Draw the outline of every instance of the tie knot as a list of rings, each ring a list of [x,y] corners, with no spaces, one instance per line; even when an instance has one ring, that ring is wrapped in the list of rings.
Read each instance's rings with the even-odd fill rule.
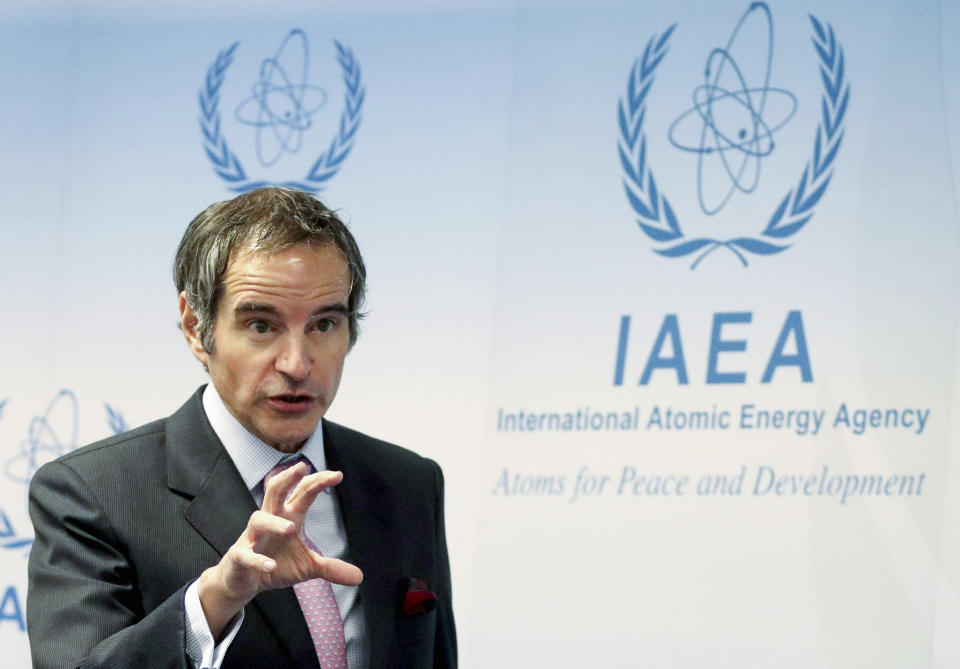
[[[269,471],[264,478],[264,488],[273,477],[292,467],[301,462],[305,463],[307,467],[307,475],[314,473],[315,469],[307,457],[301,454],[294,458],[282,460]]]

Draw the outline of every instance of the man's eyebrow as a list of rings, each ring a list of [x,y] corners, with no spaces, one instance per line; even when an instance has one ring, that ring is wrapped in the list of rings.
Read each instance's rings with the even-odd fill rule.
[[[275,306],[253,303],[241,303],[234,310],[236,314],[253,313],[263,313],[275,315],[279,313]]]
[[[335,303],[337,304],[328,305],[321,307],[313,312],[312,317],[314,318],[331,312],[338,313],[345,315],[350,315],[350,310],[344,303]]]

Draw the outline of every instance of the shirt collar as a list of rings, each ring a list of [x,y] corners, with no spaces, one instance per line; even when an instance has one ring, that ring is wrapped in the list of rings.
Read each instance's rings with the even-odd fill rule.
[[[237,468],[248,490],[253,491],[272,468],[281,462],[302,455],[308,459],[316,471],[322,471],[326,469],[322,432],[319,426],[299,450],[290,454],[282,453],[249,432],[230,412],[211,382],[205,388],[202,396],[203,408],[213,429]]]

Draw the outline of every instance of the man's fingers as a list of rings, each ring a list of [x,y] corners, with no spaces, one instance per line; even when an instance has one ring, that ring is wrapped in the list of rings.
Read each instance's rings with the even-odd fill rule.
[[[338,471],[322,471],[302,478],[286,500],[287,508],[294,513],[305,514],[316,498],[319,493],[339,483],[344,475]]]
[[[238,548],[230,553],[234,567],[240,570],[253,571],[264,573],[269,573],[273,571],[277,568],[277,564],[275,560],[264,555],[257,553],[249,548],[236,547]]]
[[[314,552],[315,564],[318,570],[318,576],[330,582],[342,585],[353,586],[359,585],[363,579],[363,573],[358,567],[342,560],[331,558],[326,558]]]
[[[265,512],[276,514],[282,509],[283,504],[291,490],[298,483],[305,477],[308,468],[304,462],[300,462],[295,465],[276,475],[266,484],[262,508]]]
[[[254,546],[258,546],[271,538],[288,536],[296,532],[296,525],[291,521],[258,509],[253,513],[248,521],[247,532],[250,540]]]

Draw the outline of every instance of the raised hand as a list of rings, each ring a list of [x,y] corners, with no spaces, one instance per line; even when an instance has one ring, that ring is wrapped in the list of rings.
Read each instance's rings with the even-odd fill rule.
[[[326,471],[308,475],[306,464],[299,463],[272,478],[267,484],[261,509],[252,514],[244,531],[217,565],[204,571],[198,582],[198,594],[212,634],[217,640],[228,623],[256,594],[265,590],[287,587],[314,578],[323,578],[331,582],[346,585],[357,585],[363,580],[362,572],[355,566],[340,560],[321,556],[303,543],[302,532],[305,514],[320,492],[340,482],[343,473]]]

